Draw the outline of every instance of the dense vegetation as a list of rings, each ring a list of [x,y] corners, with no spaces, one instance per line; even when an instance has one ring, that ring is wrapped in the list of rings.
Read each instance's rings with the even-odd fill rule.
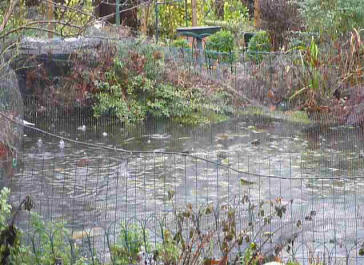
[[[262,218],[262,222],[247,224],[242,230],[238,230],[236,206],[224,205],[217,207],[211,204],[195,208],[189,204],[184,207],[176,207],[173,202],[174,192],[169,190],[167,199],[173,207],[173,217],[176,221],[177,229],[170,230],[167,225],[163,225],[162,218],[160,227],[162,236],[161,242],[151,242],[148,228],[142,222],[122,222],[115,227],[116,240],[110,240],[111,234],[107,231],[103,232],[108,239],[108,247],[111,255],[109,264],[127,265],[132,264],[161,264],[165,265],[232,264],[240,265],[251,264],[260,264],[274,260],[280,260],[279,256],[284,247],[289,252],[295,241],[288,242],[285,246],[279,244],[272,246],[269,240],[257,241],[260,235],[272,239],[280,232],[266,232],[273,220],[280,220],[286,213],[288,205],[280,198],[254,205],[246,195],[240,203],[255,209],[258,218]],[[0,258],[3,265],[16,264],[38,264],[51,265],[55,264],[96,265],[101,264],[99,254],[92,246],[93,238],[96,234],[87,230],[70,232],[65,222],[44,222],[36,213],[32,212],[33,204],[32,198],[28,197],[13,211],[8,199],[10,191],[5,187],[0,193]],[[14,223],[21,210],[28,211],[31,219],[28,228],[28,233],[24,234],[21,229],[15,228]],[[205,231],[201,229],[200,222],[207,218],[212,218],[214,225]],[[87,252],[81,250],[79,244],[82,240],[86,240],[85,244],[88,244]],[[299,221],[297,225],[298,230],[305,221]],[[305,218],[312,221],[314,213]],[[26,244],[26,239],[31,241],[31,245]],[[291,261],[286,264],[299,264]],[[276,254],[271,256],[272,248]],[[190,233],[184,233],[187,228]]]
[[[165,119],[169,118],[181,123],[197,124],[222,120],[229,114],[233,112],[234,107],[232,96],[221,88],[207,80],[203,80],[194,74],[182,69],[173,61],[164,59],[166,53],[157,46],[133,43],[129,44],[107,46],[100,50],[94,59],[102,62],[95,65],[89,63],[89,54],[78,55],[82,59],[75,59],[71,72],[71,76],[67,79],[67,87],[76,92],[75,96],[80,102],[87,101],[88,98],[92,98],[94,103],[94,113],[96,117],[108,115],[114,115],[126,123],[134,123],[145,119],[149,117]],[[58,94],[64,94],[61,90]]]
[[[205,43],[207,62],[206,67],[212,70],[221,64],[231,64],[230,71],[235,70],[239,79],[239,65],[242,69],[241,60],[254,62],[258,73],[252,65],[251,71],[259,82],[264,83],[265,88],[250,88],[258,91],[250,96],[241,92],[242,97],[248,96],[273,109],[282,102],[289,102],[290,107],[311,112],[335,112],[342,122],[347,120],[354,107],[362,102],[360,92],[357,88],[362,88],[363,76],[363,51],[362,30],[364,22],[364,2],[359,0],[344,1],[340,0],[275,1],[261,0],[255,1],[255,17],[252,17],[252,6],[248,5],[248,1],[228,0],[212,1],[198,1],[195,12],[189,0],[186,6],[183,1],[160,4],[151,1],[137,8],[141,33],[151,36],[158,30],[161,47],[170,45],[182,47],[187,55],[194,57],[190,50],[191,44],[181,39],[176,40],[176,27],[191,26],[191,14],[196,13],[198,25],[221,25],[223,30],[207,38]],[[163,49],[146,42],[147,49],[136,49],[129,53],[120,54],[111,62],[108,56],[99,56],[99,64],[104,65],[99,80],[93,76],[85,89],[93,96],[95,115],[100,116],[110,112],[126,122],[135,122],[150,117],[171,118],[186,123],[195,123],[221,120],[222,115],[231,114],[231,107],[224,110],[222,105],[233,105],[226,97],[236,97],[225,88],[214,89],[213,101],[208,101],[206,87],[190,84],[188,88],[169,79],[165,82],[160,78],[166,76],[166,70],[172,66],[165,63],[163,53],[154,52]],[[94,18],[92,14],[93,7],[91,2],[70,1],[63,4],[50,5],[46,2],[21,1],[19,2],[3,3],[0,16],[3,20],[1,35],[11,47],[19,37],[51,34],[62,37],[95,34],[91,29]],[[269,72],[278,73],[283,68],[288,70],[284,73],[287,80],[293,80],[285,87],[276,87],[259,80],[265,76],[269,64],[275,64]],[[279,64],[272,61],[272,56],[264,56],[271,52],[282,54]],[[248,44],[244,34],[247,30],[255,32]],[[74,84],[80,76],[82,81],[86,82],[81,73],[74,74]],[[235,76],[224,76],[231,84]],[[46,12],[47,7],[54,7],[54,13]],[[233,87],[236,91],[241,88]],[[159,24],[155,24],[157,17]],[[216,100],[223,104],[216,104]],[[214,86],[221,85],[215,82]],[[67,91],[72,94],[76,91]]]

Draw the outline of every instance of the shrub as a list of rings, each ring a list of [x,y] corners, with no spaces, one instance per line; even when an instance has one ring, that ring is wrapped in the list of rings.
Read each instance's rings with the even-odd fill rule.
[[[32,246],[25,245],[22,241],[22,231],[15,226],[15,220],[21,210],[25,210],[29,211],[34,207],[32,199],[28,196],[20,203],[18,207],[12,208],[8,201],[10,190],[4,187],[0,192],[0,260],[2,265],[15,264],[34,264],[51,265],[60,263],[63,264],[69,264],[82,265],[89,264],[89,260],[81,255],[80,255],[78,246],[71,240],[71,234],[65,227],[65,223],[57,222],[44,222],[36,213],[31,213],[31,220],[27,234]],[[94,256],[94,252],[92,255],[94,260],[93,265],[100,265],[99,261]]]
[[[60,262],[63,264],[74,264],[79,265],[87,264],[87,259],[80,254],[78,248],[71,239],[71,234],[69,230],[65,228],[66,223],[60,222],[44,222],[39,215],[32,213],[31,226],[34,232],[32,239],[33,248],[22,246],[22,252],[17,257],[17,264],[37,264],[52,265]],[[94,265],[98,265],[100,264],[96,259]],[[33,241],[36,237],[40,241]]]
[[[247,55],[249,59],[256,63],[260,63],[261,62],[263,58],[263,54],[269,52],[271,49],[271,42],[270,38],[266,32],[264,31],[259,31],[253,36],[249,42],[247,51]]]
[[[147,240],[148,236],[147,231],[142,229],[139,225],[133,224],[128,226],[124,223],[122,223],[121,226],[120,234],[115,245],[111,246],[110,249],[113,264],[124,265],[137,264],[140,259],[140,252],[144,249],[147,253],[150,247]]]
[[[99,80],[93,82],[97,87],[98,91],[95,96],[96,100],[94,107],[94,113],[97,118],[103,115],[114,115],[126,123],[134,123],[150,116],[157,118],[169,118],[181,123],[187,123],[192,124],[208,122],[210,117],[206,117],[205,111],[212,111],[218,114],[221,114],[215,103],[215,95],[221,95],[223,101],[226,97],[218,91],[214,91],[209,97],[204,97],[207,92],[193,86],[196,84],[187,84],[186,76],[184,76],[183,83],[175,82],[169,78],[168,68],[163,59],[163,53],[156,48],[152,47],[134,47],[132,51],[129,46],[129,49],[121,49],[120,54],[114,61],[113,65],[103,74]],[[174,75],[176,70],[173,68]],[[210,105],[214,105],[212,109]]]
[[[221,52],[232,52],[234,49],[234,38],[232,33],[228,31],[222,31],[216,32],[216,33],[208,37],[207,41],[206,42],[206,49]]]
[[[126,61],[115,60],[114,66],[105,74],[106,80],[98,82],[99,93],[96,95],[98,103],[94,107],[95,115],[100,116],[104,114],[110,114],[115,116],[127,123],[133,123],[145,119],[147,115],[159,118],[171,118],[182,117],[189,114],[191,107],[187,104],[186,99],[178,88],[168,84],[161,83],[156,80],[148,78],[148,76],[154,77],[154,74],[148,73],[146,67],[147,63],[144,57],[140,55],[136,56],[131,53],[131,57]],[[133,65],[130,64],[132,61]]]
[[[2,189],[0,193],[0,233],[7,225],[7,221],[10,216],[11,212],[11,205],[9,205],[7,201],[10,194],[10,190],[6,187]]]
[[[316,36],[317,38],[316,34],[314,34],[307,32],[302,31],[298,31],[293,34],[290,34],[288,41],[287,46],[286,45],[288,51],[293,50],[302,50],[306,49],[306,47],[310,46],[310,45],[312,38]]]
[[[186,49],[190,48],[186,39],[177,39],[173,41],[171,45],[172,47],[183,48],[181,49]]]
[[[33,206],[30,198],[28,197],[24,200],[21,203],[18,207],[13,208],[8,201],[10,193],[10,190],[5,187],[0,190],[0,263],[4,265],[15,264],[24,264],[17,261],[23,256],[28,256],[29,252],[27,248],[23,247],[21,244],[21,232],[15,225],[15,219],[17,215],[23,208],[30,211]]]
[[[179,247],[177,242],[172,238],[172,235],[170,231],[166,229],[164,229],[163,234],[163,243],[157,245],[157,249],[155,252],[155,259],[162,262],[162,264],[168,264],[172,265],[173,264],[177,264],[180,254],[181,251]]]
[[[186,56],[191,57],[194,55],[192,53],[193,51],[189,45],[188,41],[185,39],[179,38],[181,39],[174,40],[171,44],[172,47],[176,49],[180,54],[178,55],[182,57],[182,58]]]
[[[205,47],[207,51],[206,52],[207,55],[209,59],[219,59],[220,62],[225,62],[232,63],[234,59],[233,53],[234,47],[234,38],[233,34],[229,31],[223,31],[225,30],[217,32],[216,33],[208,37]]]
[[[277,50],[285,44],[288,31],[293,30],[298,30],[301,25],[301,21],[298,10],[298,5],[290,0],[277,0],[273,1],[269,0],[259,0],[260,15],[261,23],[261,27],[269,33],[273,46],[273,50]]]

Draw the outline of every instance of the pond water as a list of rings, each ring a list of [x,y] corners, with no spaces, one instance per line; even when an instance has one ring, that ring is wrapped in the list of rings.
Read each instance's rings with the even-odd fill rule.
[[[166,121],[152,121],[126,129],[121,126],[98,128],[91,124],[84,125],[76,120],[65,125],[49,122],[38,122],[37,127],[75,141],[64,141],[64,148],[58,138],[28,129],[24,129],[23,152],[19,155],[17,168],[11,177],[3,178],[2,182],[12,189],[12,201],[19,201],[27,194],[31,194],[36,204],[36,211],[49,220],[66,220],[76,235],[80,230],[87,229],[96,234],[98,230],[108,231],[122,220],[147,219],[155,225],[155,217],[171,214],[172,202],[167,199],[169,190],[175,191],[174,204],[181,207],[190,202],[194,205],[219,204],[230,203],[237,207],[240,218],[239,223],[241,229],[254,217],[247,213],[246,206],[240,206],[239,201],[245,193],[255,203],[281,198],[287,206],[286,214],[266,227],[269,232],[279,228],[277,240],[285,241],[293,234],[298,234],[300,249],[305,248],[301,256],[307,259],[307,249],[312,249],[335,252],[335,256],[358,258],[358,244],[364,237],[364,196],[361,191],[364,185],[364,133],[362,128],[334,127],[298,124],[275,119],[252,116],[245,116],[222,123],[198,128],[186,127]],[[135,153],[121,152],[120,149],[139,151]],[[267,211],[271,212],[275,209],[267,203]],[[303,223],[302,227],[295,226],[298,221]],[[255,216],[255,223],[263,221]],[[103,147],[88,146],[86,143]]]

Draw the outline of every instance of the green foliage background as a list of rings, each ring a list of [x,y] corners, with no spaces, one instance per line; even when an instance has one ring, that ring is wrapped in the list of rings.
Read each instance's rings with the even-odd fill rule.
[[[271,48],[271,41],[269,35],[264,31],[259,31],[253,36],[249,42],[247,51],[247,55],[249,59],[256,63],[257,63],[261,62],[264,56],[264,53],[266,53],[270,52]]]
[[[159,32],[162,38],[167,39],[172,39],[176,38],[176,28],[180,27],[191,26],[191,13],[192,15],[191,1],[187,1],[187,17],[186,19],[185,1],[177,1],[170,4],[163,4],[159,5],[159,18],[160,22],[159,27]],[[243,23],[248,23],[249,17],[247,8],[240,0],[225,0],[224,5],[224,17],[223,21],[232,26],[236,25],[240,25]],[[197,9],[198,25],[206,25],[205,21],[207,20],[218,21],[214,8],[215,0],[207,0],[205,1],[197,1]],[[152,12],[148,22],[149,28],[149,32],[155,32],[155,12]]]
[[[322,38],[336,39],[350,32],[354,28],[364,28],[364,1],[360,0],[306,0],[304,1],[299,1],[300,9],[301,13],[305,20],[308,31],[318,32]]]

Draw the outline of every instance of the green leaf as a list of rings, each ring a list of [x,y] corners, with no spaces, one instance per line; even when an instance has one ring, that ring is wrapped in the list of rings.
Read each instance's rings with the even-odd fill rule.
[[[249,181],[242,178],[240,180],[240,184],[244,186],[245,185],[251,185],[255,183],[250,181]]]

